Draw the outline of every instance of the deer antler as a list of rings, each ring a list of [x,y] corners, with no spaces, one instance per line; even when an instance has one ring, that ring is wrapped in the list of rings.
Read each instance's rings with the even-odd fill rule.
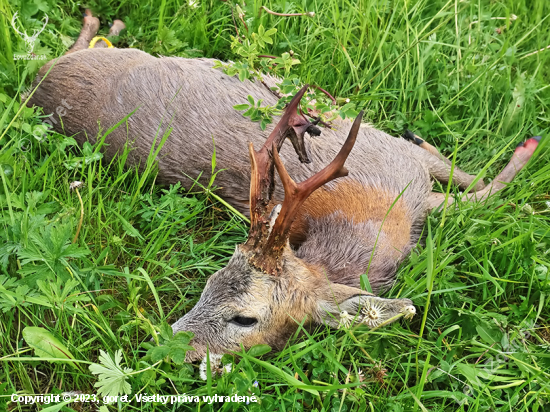
[[[11,23],[11,24],[13,28],[20,36],[24,37],[28,37],[26,33],[27,32],[20,32],[15,25],[15,22],[17,19],[18,12],[15,12],[12,18]]]
[[[282,269],[282,254],[288,240],[291,226],[299,209],[308,197],[317,189],[332,180],[341,177],[347,176],[348,172],[344,164],[355,143],[363,114],[361,111],[354,122],[347,138],[339,153],[328,166],[305,181],[298,184],[289,176],[278,154],[279,147],[275,143],[271,143],[271,153],[267,153],[267,144],[271,142],[269,138],[262,150],[266,149],[266,155],[272,154],[272,160],[267,161],[271,169],[270,184],[270,195],[273,190],[273,162],[284,186],[285,197],[278,216],[270,232],[269,229],[269,221],[263,214],[261,238],[258,237],[259,231],[252,232],[252,225],[247,245],[255,247],[256,251],[250,258],[252,264],[263,271],[273,275],[279,274]],[[259,180],[255,172],[258,168],[253,150],[250,145],[253,176],[251,180],[251,206],[252,204],[253,185],[257,185]],[[265,207],[267,211],[267,201]]]
[[[261,245],[267,238],[269,230],[269,218],[267,210],[274,188],[274,167],[272,149],[280,150],[287,136],[290,139],[301,162],[310,163],[304,142],[305,131],[313,125],[302,115],[297,113],[300,101],[309,86],[305,85],[294,97],[287,107],[282,117],[262,147],[258,152],[254,150],[252,143],[249,143],[249,151],[251,162],[250,209],[251,226],[248,239],[245,245],[250,249],[260,249]]]
[[[38,29],[34,29],[33,32],[32,38],[35,39],[37,38],[40,33],[44,30],[48,22],[48,17],[49,16],[45,15],[45,20],[43,25],[42,28]]]

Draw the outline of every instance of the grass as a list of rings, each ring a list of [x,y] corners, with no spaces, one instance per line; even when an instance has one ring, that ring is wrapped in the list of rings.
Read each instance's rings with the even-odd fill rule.
[[[482,204],[460,203],[458,208],[430,214],[426,224],[426,240],[399,269],[397,284],[385,297],[411,297],[420,313],[411,323],[400,322],[379,330],[327,331],[322,329],[292,341],[283,352],[259,359],[261,347],[237,360],[232,373],[202,381],[195,366],[182,365],[177,352],[158,355],[146,341],[153,330],[161,331],[196,303],[207,276],[222,267],[246,233],[246,223],[201,188],[161,187],[155,184],[154,164],[144,172],[123,168],[127,152],[110,162],[101,158],[100,145],[78,148],[71,137],[54,134],[39,142],[42,115],[19,104],[41,61],[14,60],[12,55],[25,52],[25,46],[9,25],[16,10],[29,28],[47,12],[50,20],[34,51],[52,58],[61,55],[77,36],[81,26],[80,5],[70,0],[0,2],[0,42],[2,46],[0,84],[0,394],[44,394],[78,390],[86,394],[98,394],[98,376],[88,370],[89,363],[99,363],[100,350],[120,356],[120,365],[135,372],[120,372],[116,385],[130,384],[132,393],[209,395],[257,394],[262,403],[217,405],[221,410],[414,411],[541,411],[550,409],[550,257],[550,186],[547,143],[543,143],[532,161],[507,189]],[[550,50],[538,51],[550,45],[550,4],[544,0],[458,1],[396,0],[252,2],[239,5],[251,34],[261,26],[278,29],[264,53],[279,56],[291,49],[302,63],[292,67],[291,74],[330,91],[349,110],[366,109],[365,119],[394,136],[408,126],[472,173],[483,171],[485,179],[493,178],[509,159],[514,145],[536,134],[548,138],[550,94]],[[247,33],[234,1],[199,0],[196,7],[168,0],[89,1],[104,23],[121,17],[129,27],[116,44],[165,55],[239,60],[230,47],[231,35]],[[111,410],[165,410],[173,407],[135,401],[107,406]],[[72,243],[81,214],[80,200],[68,184],[82,180],[83,224],[76,243]],[[261,5],[278,12],[316,12],[314,17],[277,17],[260,11]],[[46,354],[34,350],[33,333],[55,343]],[[9,396],[0,398],[0,410],[45,409],[10,402]],[[185,347],[185,339],[175,342],[165,333],[160,339],[178,350]],[[95,406],[70,404],[63,410],[95,410]],[[189,402],[180,408],[198,410],[200,405]],[[199,410],[210,410],[214,406],[202,403]]]

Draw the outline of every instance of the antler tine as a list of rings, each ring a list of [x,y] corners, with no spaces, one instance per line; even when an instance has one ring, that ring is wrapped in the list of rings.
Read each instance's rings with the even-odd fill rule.
[[[309,85],[305,84],[300,90],[290,101],[280,120],[264,144],[260,151],[270,151],[274,143],[276,143],[277,150],[280,150],[286,137],[289,137],[301,162],[310,163],[310,160],[305,149],[303,138],[306,129],[312,125],[303,115],[298,115],[297,112],[301,99],[306,92]],[[291,128],[294,133],[289,133]]]
[[[26,36],[26,32],[24,33],[20,32],[15,25],[15,22],[17,19],[18,12],[15,12],[12,18],[11,23],[12,26],[15,31],[21,36]]]
[[[250,214],[250,229],[248,239],[246,244],[251,247],[256,248],[261,240],[265,238],[267,233],[266,220],[267,207],[273,191],[273,164],[270,160],[271,156],[267,151],[263,152],[265,145],[258,153],[254,149],[251,141],[249,144],[249,153],[251,165],[250,194],[249,192]]]
[[[291,226],[300,207],[315,190],[334,179],[348,175],[348,170],[343,166],[355,143],[363,114],[362,110],[355,120],[344,144],[338,154],[330,164],[320,171],[303,182],[297,184],[289,175],[280,158],[275,146],[273,146],[273,152],[274,162],[284,187],[285,197],[279,214],[268,238],[263,247],[263,253],[254,257],[254,264],[266,272],[275,275],[279,273],[282,268],[281,257],[289,236]]]
[[[44,23],[41,29],[37,29],[33,30],[33,36],[36,36],[42,32],[45,28],[48,22],[48,17],[49,16],[45,15]]]
[[[301,99],[307,90],[308,85],[305,85],[293,98],[287,107],[282,117],[262,147],[258,152],[254,150],[252,143],[249,143],[249,153],[251,162],[250,207],[251,224],[248,239],[245,245],[250,248],[258,249],[262,243],[266,241],[269,233],[269,219],[267,211],[269,202],[271,199],[274,187],[274,167],[272,151],[274,146],[279,151],[287,136],[289,137],[301,161],[309,161],[303,140],[305,128],[302,133],[296,133],[296,127],[304,127],[311,124],[302,116],[297,116],[297,110]]]

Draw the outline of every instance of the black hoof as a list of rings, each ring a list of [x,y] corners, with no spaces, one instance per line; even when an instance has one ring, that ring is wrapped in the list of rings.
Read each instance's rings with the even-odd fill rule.
[[[319,128],[312,124],[306,130],[307,133],[311,136],[319,136],[321,135],[321,131]]]
[[[420,144],[424,143],[424,140],[415,135],[413,132],[407,129],[403,134],[402,137],[407,140],[408,140],[417,145],[422,145]]]
[[[538,144],[541,141],[542,137],[543,136],[535,136],[523,142],[521,142],[515,147],[522,147],[528,142],[531,140],[535,140]]]

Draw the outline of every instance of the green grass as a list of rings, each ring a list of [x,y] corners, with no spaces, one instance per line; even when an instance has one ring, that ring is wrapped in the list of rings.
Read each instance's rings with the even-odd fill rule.
[[[352,332],[319,330],[292,341],[283,352],[258,359],[262,347],[237,360],[231,374],[200,380],[196,366],[180,365],[175,353],[160,361],[145,342],[154,329],[160,330],[194,305],[208,276],[223,266],[246,233],[246,224],[202,188],[158,187],[153,166],[143,173],[124,167],[125,154],[110,162],[100,158],[100,146],[78,148],[71,138],[55,134],[40,142],[31,135],[41,124],[40,113],[19,106],[20,99],[41,63],[13,59],[13,53],[25,53],[25,46],[9,25],[16,10],[28,28],[46,12],[51,19],[35,50],[52,58],[61,55],[77,36],[81,26],[81,7],[72,1],[32,0],[0,3],[0,137],[0,393],[41,394],[76,390],[96,394],[97,375],[91,373],[87,364],[99,362],[100,349],[112,355],[120,349],[123,366],[140,372],[126,376],[133,393],[207,395],[258,394],[262,404],[219,404],[221,410],[413,411],[541,411],[550,409],[550,224],[548,145],[544,143],[530,163],[507,189],[483,204],[461,203],[457,209],[431,214],[426,221],[426,240],[399,269],[397,285],[384,296],[412,298],[420,313],[411,323],[400,322],[376,331],[359,328]],[[294,66],[291,73],[332,93],[351,110],[366,109],[365,119],[395,136],[409,126],[472,174],[485,169],[485,179],[493,178],[508,160],[516,144],[535,134],[547,137],[550,120],[550,50],[534,53],[550,45],[550,4],[545,0],[410,1],[370,0],[351,1],[251,2],[240,5],[251,34],[261,25],[278,30],[263,53],[278,56],[292,49],[302,64]],[[203,56],[239,61],[229,47],[236,28],[246,34],[234,2],[199,1],[196,8],[170,1],[89,1],[104,23],[121,17],[129,28],[118,40],[118,47],[135,47],[153,53],[186,57]],[[28,345],[31,326],[43,328],[77,361],[55,360],[67,356],[53,350],[47,360]],[[174,407],[138,402],[108,406],[109,410],[166,410]],[[82,212],[78,196],[68,184],[82,180],[83,224],[76,243],[71,244]],[[262,5],[277,12],[316,12],[314,17],[279,17],[259,12]],[[29,409],[0,397],[0,409]],[[181,408],[199,409],[195,403]]]

